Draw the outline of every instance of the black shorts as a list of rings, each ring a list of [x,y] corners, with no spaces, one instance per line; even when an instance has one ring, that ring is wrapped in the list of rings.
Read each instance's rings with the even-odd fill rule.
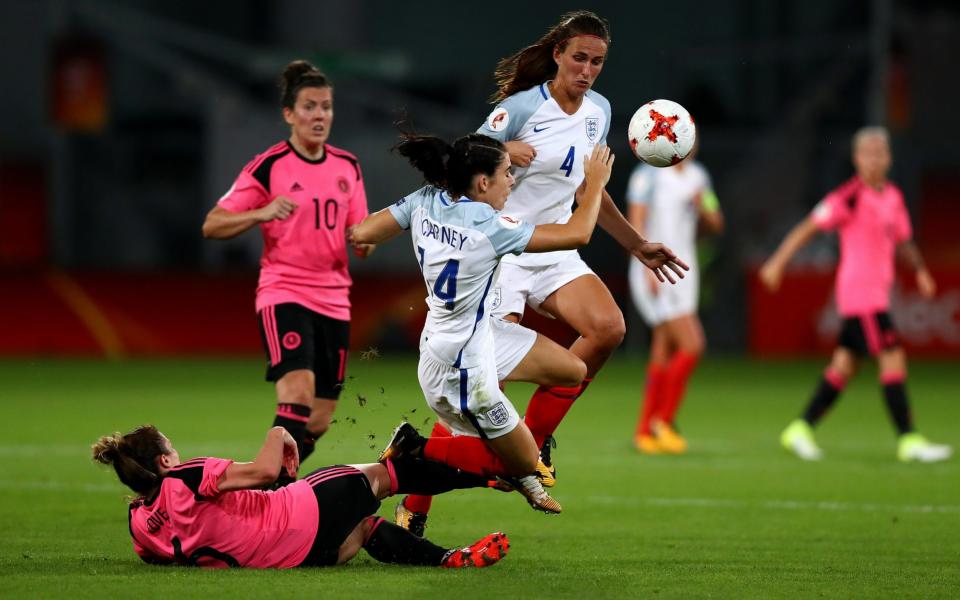
[[[845,318],[838,339],[838,345],[847,348],[860,357],[875,356],[883,351],[898,347],[900,343],[888,311],[853,317]]]
[[[315,376],[315,397],[337,400],[344,382],[349,337],[349,321],[342,321],[319,314],[295,303],[285,303],[266,307],[259,312],[259,327],[267,358],[266,380],[275,382],[291,371],[302,369],[311,370]]]
[[[362,520],[376,513],[380,506],[380,501],[374,496],[367,477],[361,472],[353,467],[338,465],[317,469],[302,479],[310,483],[317,500],[319,512],[319,527],[313,544],[307,556],[299,566],[331,566],[336,564],[340,547],[349,535]]]

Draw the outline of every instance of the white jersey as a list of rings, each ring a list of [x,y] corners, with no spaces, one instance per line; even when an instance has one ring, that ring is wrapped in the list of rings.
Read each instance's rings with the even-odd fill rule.
[[[611,111],[609,102],[598,93],[588,90],[579,109],[572,115],[565,113],[553,98],[545,82],[539,85],[506,98],[494,110],[477,132],[503,141],[522,141],[536,148],[536,156],[527,168],[514,167],[515,185],[502,212],[519,220],[535,224],[566,223],[571,216],[575,192],[584,178],[583,159],[590,154],[596,144],[605,144],[610,127]],[[504,262],[532,266],[544,266],[558,263],[568,256],[575,254],[575,249],[503,258]]]
[[[492,337],[486,301],[502,256],[523,251],[533,234],[534,226],[500,213],[487,204],[463,198],[453,202],[444,191],[432,186],[426,186],[398,201],[388,209],[402,228],[411,230],[412,241],[428,290],[426,301],[429,309],[422,338],[422,348],[437,360],[452,367],[467,369],[479,365],[492,346]]]
[[[695,268],[697,226],[699,217],[696,201],[700,194],[711,191],[711,183],[708,173],[700,163],[693,161],[686,161],[682,168],[674,167],[658,168],[643,164],[634,169],[629,182],[626,196],[629,204],[644,204],[647,208],[643,234],[648,239],[656,240],[663,243],[679,256],[684,257],[691,269]]]

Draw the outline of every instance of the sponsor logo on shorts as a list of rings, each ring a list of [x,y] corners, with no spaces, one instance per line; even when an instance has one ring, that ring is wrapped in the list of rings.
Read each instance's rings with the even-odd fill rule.
[[[283,336],[282,341],[283,346],[288,350],[294,350],[298,348],[301,344],[301,336],[296,332],[288,332]]]
[[[501,288],[497,287],[493,289],[493,294],[491,300],[491,308],[495,309],[499,307],[502,301]]]
[[[506,408],[503,402],[499,402],[491,408],[487,413],[488,418],[492,425],[497,426],[502,426],[508,423],[509,417],[509,412]]]

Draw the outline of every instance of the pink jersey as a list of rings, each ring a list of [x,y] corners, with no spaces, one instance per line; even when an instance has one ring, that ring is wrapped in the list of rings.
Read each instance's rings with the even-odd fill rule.
[[[135,551],[145,562],[165,564],[174,563],[211,567],[288,568],[298,566],[307,556],[318,532],[319,512],[315,494],[306,480],[297,481],[276,491],[240,490],[221,493],[217,487],[220,478],[232,461],[215,458],[197,458],[185,462],[172,469],[163,479],[157,497],[148,500],[140,499],[131,504],[129,512],[129,527]]]
[[[815,224],[822,230],[837,230],[840,238],[840,260],[836,282],[836,297],[838,312],[845,317],[888,311],[890,302],[890,295],[895,273],[895,251],[897,244],[909,240],[912,235],[910,220],[900,190],[888,181],[880,191],[864,184],[857,175],[826,196],[813,211],[812,216]]]
[[[324,158],[311,160],[299,154],[289,142],[281,142],[259,155],[244,168],[228,192],[219,200],[218,205],[232,212],[242,212],[261,208],[282,195],[292,200],[299,206],[287,220],[275,220],[260,224],[264,245],[256,303],[256,310],[282,303],[297,303],[326,316],[341,320],[350,320],[349,288],[352,282],[349,274],[345,230],[364,219],[368,213],[364,186],[357,158],[345,151],[326,144]]]

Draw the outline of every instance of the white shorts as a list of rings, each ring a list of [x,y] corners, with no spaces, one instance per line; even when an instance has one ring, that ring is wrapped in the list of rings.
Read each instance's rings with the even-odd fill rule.
[[[418,370],[418,379],[427,402],[439,418],[454,434],[493,439],[511,432],[520,423],[520,417],[512,404],[499,388],[496,359],[492,354],[479,366],[467,369],[456,368],[436,360],[427,352],[421,352]]]
[[[631,260],[628,274],[631,295],[637,309],[648,326],[653,327],[682,316],[697,314],[699,283],[699,276],[695,267],[684,273],[685,277],[675,284],[656,282],[656,294],[651,289],[649,269],[637,260]]]
[[[499,381],[505,380],[527,354],[536,342],[537,336],[536,332],[521,325],[491,316],[490,322],[495,352],[497,375]]]
[[[491,315],[495,318],[501,318],[509,314],[514,313],[522,315],[527,304],[542,314],[553,317],[540,309],[540,305],[554,292],[561,287],[581,276],[594,274],[590,268],[575,252],[560,262],[550,265],[529,267],[510,263],[501,263],[497,287],[494,288],[491,303]]]

